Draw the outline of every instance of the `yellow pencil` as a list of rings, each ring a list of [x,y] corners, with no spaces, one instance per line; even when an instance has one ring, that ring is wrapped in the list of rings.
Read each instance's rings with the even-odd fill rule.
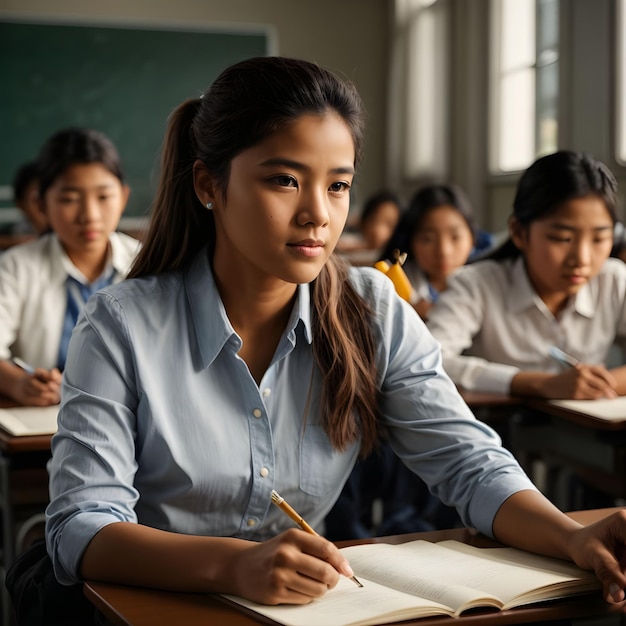
[[[271,495],[272,503],[279,507],[284,512],[305,531],[313,535],[319,535],[275,490],[272,490]],[[362,583],[353,575],[350,579],[360,587],[363,587]]]

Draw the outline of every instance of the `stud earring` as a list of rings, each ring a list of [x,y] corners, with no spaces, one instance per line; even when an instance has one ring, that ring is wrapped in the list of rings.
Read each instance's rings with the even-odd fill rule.
[[[212,210],[214,205],[213,206],[213,202],[207,202],[206,207],[208,210]]]

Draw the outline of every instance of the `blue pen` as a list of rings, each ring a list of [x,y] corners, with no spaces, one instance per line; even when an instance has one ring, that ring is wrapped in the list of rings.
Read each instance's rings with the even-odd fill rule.
[[[13,357],[11,360],[12,363],[23,370],[30,375],[33,375],[35,372],[35,368],[24,361],[18,357]]]
[[[580,362],[579,360],[555,346],[552,346],[549,351],[549,355],[558,362],[563,365],[567,367],[576,367]]]

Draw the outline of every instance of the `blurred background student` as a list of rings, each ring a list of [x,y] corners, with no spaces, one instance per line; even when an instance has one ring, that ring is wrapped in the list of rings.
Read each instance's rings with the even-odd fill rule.
[[[382,253],[382,259],[393,259],[394,251],[398,250],[407,254],[403,268],[414,290],[414,294],[411,303],[423,319],[427,319],[429,310],[441,291],[445,290],[448,278],[454,271],[466,263],[475,247],[477,229],[474,220],[472,208],[468,199],[459,187],[452,185],[429,185],[418,190],[412,197],[406,212],[402,217]]]
[[[626,266],[621,260],[610,258],[617,219],[617,183],[609,168],[588,154],[563,150],[538,159],[524,172],[519,181],[509,224],[510,238],[488,257],[462,268],[450,280],[431,311],[429,328],[442,347],[444,367],[457,385],[469,390],[519,395],[583,399],[608,398],[626,394],[626,366],[609,369],[604,366],[614,342],[626,345]],[[553,346],[562,350],[579,362],[575,367],[560,364],[550,353]]]
[[[37,163],[34,161],[23,164],[16,172],[12,183],[14,202],[15,206],[21,210],[23,214],[23,218],[14,224],[13,230],[13,234],[40,235],[48,230],[48,222],[45,215],[41,210],[39,199],[39,182],[37,170]]]
[[[40,151],[36,166],[39,210],[46,218],[50,231],[34,241],[12,247],[0,256],[0,392],[23,405],[51,405],[59,402],[59,386],[70,335],[85,301],[95,291],[125,277],[138,250],[139,241],[115,231],[128,200],[129,189],[125,182],[117,149],[105,135],[92,129],[69,128],[58,132],[47,140]]]
[[[368,197],[360,214],[356,232],[344,231],[336,249],[353,264],[362,265],[373,265],[377,260],[397,225],[403,211],[400,199],[393,191],[385,189],[377,192]]]

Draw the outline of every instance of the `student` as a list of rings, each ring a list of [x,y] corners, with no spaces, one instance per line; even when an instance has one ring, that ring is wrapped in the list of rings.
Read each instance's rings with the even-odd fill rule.
[[[626,367],[620,366],[610,371],[603,365],[614,341],[624,344],[626,337],[626,267],[622,261],[610,258],[617,210],[617,187],[615,179],[607,167],[587,154],[564,150],[538,159],[520,178],[509,223],[510,239],[485,260],[475,262],[456,273],[436,303],[429,321],[430,330],[441,344],[445,369],[458,385],[468,390],[559,398],[591,399],[626,394]],[[561,365],[550,353],[553,345],[581,361],[574,367]]]
[[[48,230],[48,223],[45,215],[42,213],[38,199],[39,191],[39,185],[37,167],[36,162],[30,162],[21,166],[16,172],[13,181],[13,191],[14,203],[23,213],[23,220],[15,224],[13,231],[14,234],[33,234],[40,235],[44,233]]]
[[[441,291],[446,288],[448,277],[468,260],[474,247],[476,228],[470,203],[461,189],[453,185],[429,185],[418,190],[411,199],[408,209],[389,241],[381,258],[391,259],[395,250],[406,252],[407,256],[403,268],[414,289],[412,304],[423,319],[427,319],[429,310]]]
[[[0,258],[0,393],[23,405],[48,405],[58,403],[61,376],[72,329],[85,301],[93,291],[120,280],[125,276],[138,249],[138,241],[115,231],[127,201],[129,190],[124,182],[117,150],[108,138],[95,130],[71,128],[55,133],[42,147],[37,163],[39,186],[39,210],[45,216],[51,231],[34,241],[10,248]]]
[[[361,265],[372,265],[377,259],[380,253],[393,233],[402,213],[402,206],[398,197],[394,192],[385,189],[375,193],[368,197],[361,212],[356,237],[344,232],[337,246],[338,251],[344,253],[350,262]]]
[[[246,60],[224,70],[202,97],[181,103],[169,120],[151,226],[129,279],[90,297],[73,334],[63,381],[63,399],[49,467],[51,502],[47,510],[47,543],[58,580],[67,585],[87,579],[194,592],[227,592],[265,603],[307,603],[336,585],[339,576],[353,573],[331,541],[302,531],[270,500],[274,488],[314,527],[319,527],[361,452],[368,453],[384,428],[396,452],[447,502],[456,504],[466,524],[511,545],[573,560],[599,574],[608,601],[622,601],[626,579],[614,554],[626,538],[626,516],[619,514],[584,528],[557,510],[533,485],[491,429],[474,419],[442,367],[439,349],[412,308],[397,296],[389,279],[373,268],[350,268],[332,254],[348,214],[349,194],[363,145],[362,106],[355,88],[324,69],[302,60],[267,57]]]

